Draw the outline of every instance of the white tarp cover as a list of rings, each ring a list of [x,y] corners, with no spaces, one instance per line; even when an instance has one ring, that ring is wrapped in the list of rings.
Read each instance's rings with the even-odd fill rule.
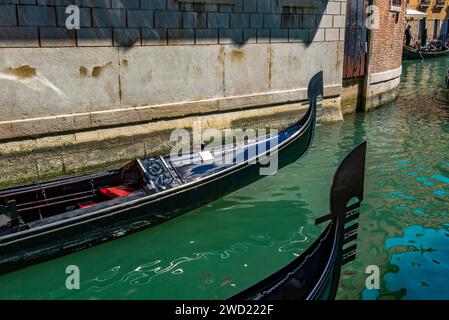
[[[422,18],[427,16],[427,14],[417,10],[411,9],[407,9],[406,14],[407,17],[415,17]]]

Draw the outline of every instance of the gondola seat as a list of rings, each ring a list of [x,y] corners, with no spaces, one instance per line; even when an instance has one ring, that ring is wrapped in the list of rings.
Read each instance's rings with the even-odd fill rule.
[[[109,199],[113,199],[129,195],[135,192],[137,190],[132,187],[127,185],[120,185],[118,186],[106,188],[101,188],[99,189],[100,193],[109,198]]]
[[[96,205],[96,203],[92,201],[85,201],[87,202],[79,203],[78,206],[81,210],[82,209],[91,207],[95,205]]]

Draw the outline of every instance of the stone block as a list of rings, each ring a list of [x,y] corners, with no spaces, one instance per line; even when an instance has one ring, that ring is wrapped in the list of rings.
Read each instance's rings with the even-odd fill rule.
[[[289,41],[292,42],[308,42],[309,40],[309,30],[307,29],[290,29],[289,32]]]
[[[258,29],[257,32],[257,43],[269,43],[270,41],[270,30],[268,29]]]
[[[140,0],[140,7],[141,9],[160,10],[165,10],[166,8],[166,0]]]
[[[17,7],[18,13],[18,22],[20,26],[25,26],[29,27],[34,26],[56,26],[56,11],[55,7],[37,6],[26,6],[20,5]]]
[[[289,30],[287,29],[271,29],[270,36],[270,41],[274,43],[277,42],[288,42],[289,40]]]
[[[230,28],[239,28],[246,29],[250,27],[250,16],[249,14],[239,13],[231,13],[230,16]]]
[[[322,15],[322,16],[317,18],[318,20],[318,28],[331,28],[333,25],[333,16],[329,15]]]
[[[37,4],[39,5],[50,6],[68,6],[74,4],[74,1],[72,0],[37,0]]]
[[[283,15],[282,16],[282,28],[295,29],[299,28],[299,20],[300,20],[298,15],[289,14],[285,14]]]
[[[75,0],[74,4],[80,7],[99,8],[109,8],[111,7],[111,3],[110,0]]]
[[[62,130],[75,129],[75,124],[73,118],[59,115],[82,114],[95,111],[115,109],[119,108],[119,77],[117,48],[97,48],[47,48],[7,48],[1,49],[0,70],[7,70],[8,78],[0,78],[0,118],[4,121],[20,119],[37,119],[34,124],[30,124],[31,121],[22,121],[20,131],[32,133],[39,129],[41,133],[52,132]],[[14,122],[13,129],[18,127],[19,123]],[[21,135],[17,128],[15,136]]]
[[[208,13],[208,18],[207,16],[208,22],[208,28],[229,28],[230,21],[229,14],[230,13]]]
[[[0,48],[3,47],[39,47],[39,39],[38,28],[34,27],[0,27]]]
[[[108,47],[113,45],[112,40],[112,28],[82,28],[79,30],[77,30],[77,34],[78,46],[82,47],[85,46],[103,46]]]
[[[322,70],[324,74],[324,83],[326,87],[328,86],[341,84],[342,74],[342,66],[340,62],[330,58],[326,59],[314,59],[316,57],[322,56],[322,52],[326,52],[328,57],[337,57],[340,49],[338,42],[311,42],[308,46],[304,45],[293,46],[287,43],[271,44],[271,90],[286,90],[302,88],[307,88],[309,81],[313,75]],[[307,62],[313,59],[314,64]]]
[[[243,5],[244,12],[255,13],[257,12],[257,1],[259,0],[244,0]]]
[[[219,29],[219,43],[228,44],[239,44],[243,43],[243,30],[241,29]]]
[[[195,36],[194,29],[169,29],[168,32],[168,44],[178,45],[181,44],[185,45],[186,44],[194,44],[195,40]]]
[[[111,0],[111,6],[112,8],[129,9],[139,9],[139,0]]]
[[[142,34],[142,45],[146,46],[149,45],[167,45],[167,30],[165,29],[143,29],[141,30]]]
[[[280,14],[275,15],[271,14],[264,14],[264,28],[271,29],[278,29],[282,27],[282,19]]]
[[[261,13],[267,13],[271,12],[271,9],[270,0],[258,0],[257,3],[258,1],[257,11]]]
[[[128,47],[133,46],[139,46],[142,44],[141,39],[141,34],[140,29],[134,28],[114,28],[113,30],[113,34],[114,46]]]
[[[181,12],[169,12],[155,11],[155,24],[156,28],[172,28],[176,29],[181,27],[181,23],[182,17]]]
[[[0,140],[4,140],[11,139],[12,137],[12,127],[10,122],[0,122]]]
[[[121,9],[109,9],[94,8],[92,11],[92,23],[93,27],[100,27],[104,28],[113,27],[126,27],[126,11]]]
[[[325,29],[309,29],[309,41],[320,42],[324,41],[325,39]]]
[[[327,4],[325,13],[327,14],[338,15],[341,13],[341,2],[333,1],[329,1]]]
[[[325,41],[339,41],[340,30],[337,28],[332,28],[328,29],[325,29]]]
[[[255,29],[244,29],[243,32],[243,43],[257,43],[257,30]]]
[[[17,26],[16,6],[12,5],[4,5],[0,4],[0,27],[9,26]]]
[[[301,28],[316,28],[317,26],[316,16],[314,15],[301,15],[300,18],[300,22],[299,24]]]
[[[195,43],[198,44],[218,44],[218,29],[196,29],[195,32]]]
[[[76,46],[76,41],[75,30],[70,30],[66,28],[48,27],[40,27],[40,39],[42,47],[72,47]]]
[[[122,86],[121,93],[123,106],[152,106],[156,105],[209,99],[223,95],[223,63],[224,55],[222,46],[145,46],[143,47],[135,47],[129,50],[120,50],[120,58],[128,60],[128,68],[121,68],[120,77]]]
[[[203,12],[183,12],[183,28],[206,28],[207,26],[207,13]]]
[[[337,15],[339,16],[333,16],[333,27],[336,28],[344,28],[346,23],[346,16],[342,15]]]
[[[225,96],[249,95],[261,92],[265,92],[269,90],[270,58],[270,52],[269,45],[265,44],[256,44],[249,46],[245,46],[240,48],[236,48],[232,46],[226,46],[225,51]],[[245,69],[245,73],[241,71]]]
[[[153,11],[147,10],[127,10],[127,17],[128,27],[131,28],[152,28],[153,26],[154,21],[153,16]]]

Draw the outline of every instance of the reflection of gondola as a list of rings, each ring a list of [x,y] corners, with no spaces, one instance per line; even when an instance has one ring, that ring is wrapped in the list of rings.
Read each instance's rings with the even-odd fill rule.
[[[174,217],[182,213],[211,201],[263,177],[259,171],[265,167],[270,159],[277,163],[277,168],[283,167],[295,161],[307,152],[312,142],[315,128],[317,100],[323,96],[323,75],[321,71],[311,79],[308,90],[309,106],[307,113],[301,120],[289,128],[276,134],[212,150],[171,157],[158,157],[139,159],[120,169],[111,171],[59,180],[0,191],[0,266],[0,273],[15,269],[21,266],[80,249],[136,231]]]
[[[366,141],[353,150],[341,163],[335,175],[331,189],[330,200],[331,213],[316,220],[317,224],[330,220],[329,224],[321,235],[309,248],[296,259],[281,270],[262,281],[231,298],[237,300],[249,299],[254,300],[271,299],[275,300],[286,299],[302,300],[323,299],[334,299],[339,282],[341,266],[353,260],[356,253],[356,244],[351,244],[357,237],[358,224],[356,220],[359,216],[359,209],[364,195],[364,181]]]
[[[445,78],[446,86],[449,90],[449,69],[448,68]]]
[[[415,50],[415,49],[410,47],[404,46],[403,51],[403,58],[408,60],[425,59],[435,58],[443,56],[448,56],[449,54],[449,50],[441,51],[430,52],[422,51]]]

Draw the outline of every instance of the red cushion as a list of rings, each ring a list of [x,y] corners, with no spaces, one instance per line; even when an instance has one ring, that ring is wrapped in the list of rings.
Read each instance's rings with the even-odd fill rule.
[[[136,190],[133,188],[129,186],[124,185],[120,185],[118,186],[107,188],[101,188],[99,189],[100,193],[104,195],[110,199],[114,199],[114,198],[126,196],[135,192]]]
[[[87,202],[80,203],[78,204],[79,208],[87,208],[95,205],[97,204],[91,201],[87,201]]]

